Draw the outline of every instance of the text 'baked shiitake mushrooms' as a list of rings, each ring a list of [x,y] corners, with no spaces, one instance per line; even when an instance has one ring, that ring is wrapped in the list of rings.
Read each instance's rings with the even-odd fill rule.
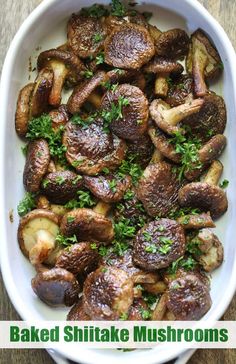
[[[43,272],[38,273],[32,280],[31,284],[33,289],[35,293],[42,301],[48,305],[53,307],[64,306],[72,306],[78,299],[78,295],[80,291],[80,287],[74,275],[66,270],[61,268],[53,268]]]
[[[119,27],[114,29],[108,36],[105,41],[104,45],[105,57],[105,62],[110,65],[114,67],[122,68],[127,69],[138,69],[146,63],[154,56],[155,52],[153,41],[147,29],[139,25],[135,24],[124,24]]]
[[[133,257],[134,263],[140,267],[148,271],[151,271],[167,267],[175,260],[184,255],[185,249],[185,236],[183,227],[174,220],[164,218],[159,220],[151,222],[143,227],[136,236],[134,244]]]
[[[23,253],[30,261],[34,266],[41,263],[47,261],[50,254],[56,246],[55,240],[57,235],[59,231],[59,223],[58,216],[52,212],[42,209],[35,209],[24,216],[20,221],[18,229],[18,242],[21,249]]]
[[[116,117],[110,124],[110,128],[117,136],[121,138],[130,140],[134,140],[141,136],[147,130],[148,114],[148,102],[144,94],[138,87],[127,84],[122,84],[117,87],[114,91],[109,91],[105,94],[103,98],[101,107],[103,110],[110,111],[115,106],[119,108],[120,112]]]
[[[102,266],[95,271],[89,274],[84,284],[83,297],[84,308],[86,313],[94,320],[118,320],[122,314],[127,314],[129,309],[133,302],[133,282],[126,272],[120,269],[106,266]]]
[[[196,208],[199,208],[204,211],[210,211],[212,218],[214,219],[219,217],[227,210],[228,204],[227,198],[225,193],[220,187],[216,186],[222,173],[223,168],[222,164],[218,161],[214,161],[209,169],[207,174],[203,182],[194,182],[190,183],[183,187],[179,191],[179,202],[181,206]]]

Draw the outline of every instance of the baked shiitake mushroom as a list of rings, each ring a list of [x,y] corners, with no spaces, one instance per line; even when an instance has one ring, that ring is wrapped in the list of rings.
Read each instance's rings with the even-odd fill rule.
[[[54,77],[52,69],[48,68],[45,68],[41,69],[35,81],[35,85],[30,100],[30,116],[35,117],[39,116],[43,113],[48,111],[49,105],[49,97],[52,89],[53,83],[53,77]]]
[[[67,316],[67,320],[70,321],[90,321],[91,319],[85,312],[82,298],[79,298],[78,302],[75,303],[70,310]]]
[[[28,127],[28,124],[30,116],[30,106],[31,96],[34,89],[34,83],[29,83],[20,90],[18,97],[16,110],[15,117],[15,128],[17,133],[20,137],[24,137],[26,135]]]

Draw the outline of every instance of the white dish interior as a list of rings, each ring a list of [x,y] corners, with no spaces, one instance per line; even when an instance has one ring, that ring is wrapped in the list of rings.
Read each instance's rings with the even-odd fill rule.
[[[31,288],[30,282],[35,273],[32,267],[19,250],[16,236],[18,221],[16,206],[24,194],[22,175],[25,159],[21,151],[22,142],[16,135],[14,125],[14,116],[17,97],[20,88],[29,81],[29,57],[31,56],[32,66],[35,66],[37,55],[43,50],[52,48],[64,43],[66,39],[66,22],[72,12],[76,12],[82,7],[91,5],[94,1],[58,0],[46,0],[35,10],[23,25],[14,40],[9,50],[3,71],[1,87],[1,114],[2,120],[1,133],[1,199],[2,203],[1,216],[2,225],[1,230],[1,260],[3,277],[12,302],[23,319],[64,320],[68,309],[51,309],[41,302],[34,294]],[[225,262],[213,275],[211,294],[213,302],[212,308],[205,317],[219,319],[227,307],[235,290],[236,278],[236,246],[234,241],[236,214],[236,195],[232,189],[236,184],[236,126],[235,122],[236,108],[236,77],[233,69],[236,59],[233,49],[223,30],[196,0],[150,0],[141,8],[154,13],[151,23],[155,24],[162,30],[179,27],[191,32],[200,27],[206,31],[214,41],[223,61],[225,69],[221,80],[210,87],[217,93],[224,96],[227,105],[228,121],[226,132],[228,139],[228,146],[222,158],[225,167],[222,179],[227,178],[230,182],[227,192],[229,201],[229,210],[217,223],[216,233],[224,244],[225,254]],[[166,347],[149,350],[129,352],[125,353],[118,351],[104,350],[82,350],[67,352],[63,346],[60,353],[80,363],[93,363],[103,361],[103,363],[133,362],[137,364],[143,362],[147,364],[164,362],[173,358],[180,353],[183,349],[166,350]],[[14,222],[10,224],[9,217],[10,209],[14,209]],[[31,73],[31,81],[36,76]],[[35,50],[39,45],[40,50]]]

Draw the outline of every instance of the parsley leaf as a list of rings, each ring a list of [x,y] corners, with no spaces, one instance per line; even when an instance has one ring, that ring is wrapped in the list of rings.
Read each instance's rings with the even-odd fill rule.
[[[125,16],[126,12],[126,11],[125,7],[120,0],[112,0],[111,3],[111,15],[118,16],[116,17],[121,17]]]
[[[92,17],[99,18],[105,16],[107,16],[109,13],[107,9],[102,5],[98,4],[93,4],[92,6],[84,8],[81,9],[80,14],[81,15],[87,17]]]
[[[24,197],[19,203],[17,207],[17,210],[20,217],[21,215],[21,217],[25,215],[29,212],[36,207],[36,203],[35,194],[28,192],[27,191]]]
[[[77,190],[77,199],[73,199],[69,201],[64,205],[66,207],[64,208],[72,209],[77,208],[90,207],[94,206],[96,203],[90,191]]]
[[[221,188],[224,189],[228,187],[229,183],[229,181],[225,179],[219,184],[220,189]]]
[[[66,237],[61,234],[58,234],[55,240],[59,245],[66,246],[70,246],[75,243],[77,243],[77,239],[76,235],[74,235],[71,237]]]

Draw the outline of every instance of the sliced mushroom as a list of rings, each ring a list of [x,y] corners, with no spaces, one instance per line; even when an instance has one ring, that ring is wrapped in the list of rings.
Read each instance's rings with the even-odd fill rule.
[[[78,283],[73,274],[64,269],[60,268],[53,268],[53,269],[43,272],[37,274],[32,280],[32,287],[35,293],[42,301],[48,305],[53,307],[64,306],[72,306],[78,299],[78,295],[80,288]]]
[[[82,297],[81,297],[78,302],[74,304],[74,305],[70,310],[67,316],[67,321],[90,321],[91,319],[85,312]]]
[[[226,124],[227,117],[226,108],[223,98],[219,96],[212,93],[204,97],[203,100],[204,100],[203,104],[198,112],[186,118],[182,121],[184,125],[188,125],[191,129],[191,133],[198,138],[204,142],[209,140],[213,136],[219,134],[223,134]]]
[[[222,164],[218,161],[214,161],[211,166],[203,182],[194,182],[190,183],[183,187],[179,191],[179,202],[181,206],[199,208],[204,211],[210,211],[212,218],[215,219],[219,217],[227,210],[228,204],[227,198],[225,192],[220,188],[216,186],[220,177],[222,173],[223,168]]]
[[[151,216],[157,216],[161,217],[165,216],[172,210],[178,208],[178,191],[182,183],[178,180],[176,175],[173,171],[171,165],[165,162],[160,162],[158,163],[149,165],[145,170],[141,178],[137,187],[137,195],[138,199],[142,202],[147,213]]]
[[[134,140],[141,136],[147,130],[148,116],[148,101],[141,90],[135,86],[127,84],[123,84],[118,86],[115,91],[107,91],[103,98],[101,107],[105,110],[109,111],[114,103],[120,110],[120,114],[110,123],[110,128],[117,136],[121,138],[130,140]],[[121,102],[125,100],[125,104]]]
[[[35,117],[40,116],[40,115],[48,110],[49,100],[49,95],[50,95],[53,83],[53,79],[54,75],[52,70],[48,68],[43,68],[39,73],[35,81],[35,85],[34,89],[32,93],[30,105],[30,116]]]
[[[149,312],[148,306],[146,302],[141,298],[135,298],[129,310],[127,321],[140,321],[144,320],[143,313],[144,312]]]
[[[82,58],[85,58],[96,55],[101,48],[103,47],[104,39],[106,36],[106,28],[101,20],[97,18],[93,17],[89,17],[78,14],[72,14],[69,20],[67,28],[68,45],[72,49],[73,53]]]
[[[177,77],[171,79],[171,81],[169,85],[167,96],[165,100],[171,107],[175,107],[185,103],[187,98],[188,99],[193,98],[193,79],[190,75],[186,74],[188,75],[181,75]]]
[[[173,134],[181,130],[178,125],[184,118],[198,112],[203,104],[204,101],[202,99],[198,99],[187,101],[183,104],[173,108],[171,108],[169,104],[160,99],[156,99],[151,103],[150,108],[150,114],[152,118],[160,129],[161,129],[168,134]]]
[[[89,97],[92,93],[100,84],[106,80],[106,73],[103,71],[99,71],[90,79],[85,81],[76,87],[74,89],[72,94],[69,98],[67,103],[68,111],[72,114],[79,112],[81,107],[84,103]]]
[[[124,179],[120,179],[112,175],[102,176],[103,175],[95,177],[89,176],[85,176],[84,179],[85,186],[91,191],[94,196],[107,203],[112,203],[120,201],[123,197],[128,188],[131,186],[131,177],[127,175]]]
[[[66,156],[68,162],[80,172],[90,175],[95,175],[100,172],[106,167],[111,170],[120,165],[125,156],[126,146],[125,142],[121,140],[109,133],[106,133],[103,128],[103,124],[100,119],[86,127],[82,127],[71,122],[67,123],[63,138],[63,144],[67,147]]]
[[[129,309],[133,302],[133,283],[127,274],[127,273],[120,269],[116,268],[103,266],[99,268],[95,271],[89,274],[84,284],[83,297],[84,308],[86,313],[94,320],[118,320],[122,314],[128,313]]]
[[[167,299],[167,295],[165,294],[163,294],[157,304],[154,310],[153,309],[152,317],[152,321],[161,321],[163,318],[167,310],[167,305],[166,307]]]
[[[70,77],[75,79],[75,82],[81,81],[83,72],[86,68],[80,60],[74,53],[57,49],[51,49],[40,53],[38,58],[37,65],[39,70],[46,67],[53,70],[53,82],[51,91],[49,97],[49,104],[55,106],[59,106],[61,102],[61,94],[63,86],[68,75],[70,73]]]
[[[61,126],[65,126],[66,124],[69,120],[69,116],[66,105],[60,105],[58,109],[53,110],[49,112],[49,116],[50,116],[52,122],[52,126],[54,130],[56,130]]]
[[[83,184],[83,177],[71,171],[62,171],[60,172],[54,172],[47,174],[41,184],[41,190],[46,197],[53,203],[58,204],[63,204],[76,197],[77,196],[77,192]]]
[[[88,242],[80,242],[69,247],[61,251],[60,255],[57,258],[55,265],[56,267],[63,268],[67,270],[75,275],[86,275],[97,268],[99,257],[98,251],[91,248],[91,244]]]
[[[152,157],[154,151],[154,147],[150,138],[148,134],[144,133],[143,135],[136,139],[132,141],[127,141],[127,145],[128,149],[127,154],[134,156],[134,162],[139,164],[142,168],[146,168],[150,161]]]
[[[59,231],[59,223],[58,216],[52,212],[42,209],[35,209],[23,217],[20,221],[18,229],[18,242],[21,249],[24,255],[30,260],[33,265],[39,264],[43,262],[46,262],[50,254],[56,246],[55,241],[57,235]]]
[[[64,215],[61,221],[60,229],[62,234],[66,236],[71,236],[75,235],[79,241],[93,241],[110,242],[113,240],[114,234],[112,223],[110,219],[106,218],[90,209],[81,208],[79,209],[75,209],[69,212]]]
[[[198,154],[198,162],[192,164],[190,167],[184,174],[187,179],[191,181],[196,180],[209,165],[210,163],[219,158],[223,151],[226,145],[227,140],[225,136],[221,134],[218,134],[213,137],[205,144],[199,149]]]
[[[23,178],[23,182],[25,187],[28,192],[35,192],[39,191],[41,182],[43,178],[47,171],[50,160],[50,156],[48,144],[44,139],[36,139],[28,144],[26,162],[24,169]]]
[[[174,59],[179,59],[183,57],[188,54],[190,40],[187,34],[184,30],[180,29],[172,29],[162,33],[158,38],[155,43],[156,55],[166,57]]]
[[[17,104],[15,116],[15,128],[17,133],[20,137],[24,137],[26,135],[28,127],[28,124],[30,116],[30,103],[31,97],[34,87],[34,83],[29,83],[20,90],[17,101]]]
[[[192,72],[194,81],[194,86],[195,94],[199,97],[205,96],[208,92],[208,88],[206,84],[206,80],[210,79],[219,75],[221,71],[222,65],[221,59],[219,54],[217,50],[204,31],[199,29],[193,33],[191,37],[191,45],[189,53],[187,59],[186,64],[188,73]]]
[[[124,24],[119,27],[114,29],[108,36],[105,41],[104,45],[105,55],[105,62],[110,65],[114,67],[122,68],[127,69],[137,69],[149,61],[154,55],[155,51],[153,41],[148,31],[142,26],[135,24]]]
[[[183,255],[185,251],[185,235],[182,226],[173,220],[163,218],[157,221],[150,222],[139,231],[135,238],[133,254],[133,260],[136,265],[148,271],[155,271],[155,270],[167,267],[174,261]]]
[[[169,288],[167,294],[167,307],[174,315],[177,320],[199,320],[210,308],[212,303],[211,298],[209,293],[209,289],[195,274],[189,274],[184,277],[175,279],[170,283]]]
[[[223,246],[217,236],[209,229],[203,229],[198,232],[197,236],[194,237],[193,242],[197,243],[197,246],[201,253],[200,255],[195,256],[195,258],[203,268],[206,272],[211,272],[217,268],[222,264],[224,256]]]
[[[183,226],[184,229],[198,229],[196,230],[203,228],[211,228],[215,227],[215,225],[211,217],[209,211],[208,213],[194,214],[185,215],[181,217],[178,218],[177,221],[179,223]]]

